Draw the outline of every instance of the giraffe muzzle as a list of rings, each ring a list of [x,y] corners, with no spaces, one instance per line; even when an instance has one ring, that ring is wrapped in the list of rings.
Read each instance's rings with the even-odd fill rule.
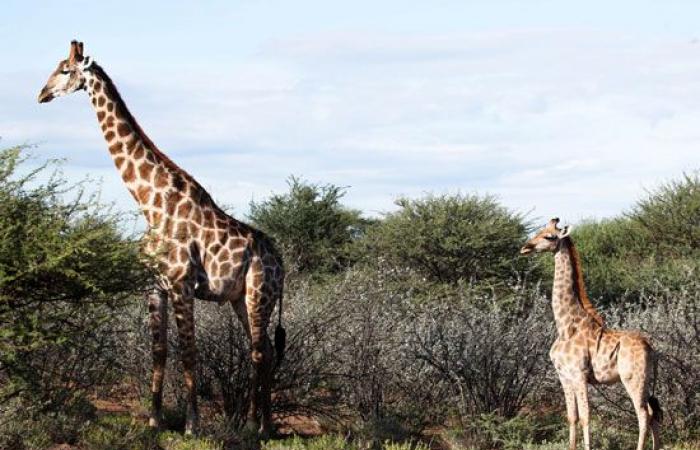
[[[520,254],[523,255],[527,255],[533,252],[534,248],[532,245],[527,244],[520,249]]]
[[[38,97],[38,102],[41,103],[46,103],[52,100],[54,97],[53,93],[46,87],[44,87],[41,91]]]

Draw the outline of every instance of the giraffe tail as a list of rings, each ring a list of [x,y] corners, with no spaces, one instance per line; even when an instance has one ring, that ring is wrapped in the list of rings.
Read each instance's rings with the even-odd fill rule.
[[[659,400],[653,396],[648,397],[648,408],[650,409],[651,419],[652,421],[660,424],[663,420],[663,411],[660,404]]]
[[[286,331],[282,325],[282,312],[283,296],[281,292],[279,297],[278,314],[278,323],[275,329],[274,340],[275,353],[278,366],[283,360],[284,356],[286,343]]]
[[[653,376],[651,388],[651,394],[648,399],[647,403],[650,415],[653,422],[660,424],[663,420],[663,411],[660,404],[659,400],[654,396],[655,387],[657,379],[658,355],[654,352],[650,342],[645,339],[646,344],[652,353],[653,363]]]

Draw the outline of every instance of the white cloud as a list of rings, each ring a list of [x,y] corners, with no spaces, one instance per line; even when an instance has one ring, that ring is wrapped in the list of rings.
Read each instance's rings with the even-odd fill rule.
[[[700,166],[700,121],[700,45],[689,42],[597,33],[589,30],[505,30],[489,33],[426,35],[346,33],[315,34],[270,42],[247,61],[234,67],[213,63],[170,74],[153,73],[143,77],[144,68],[130,67],[121,72],[110,70],[109,61],[100,61],[115,80],[135,115],[157,144],[212,191],[214,197],[244,213],[251,198],[262,199],[273,190],[284,190],[288,174],[351,187],[347,200],[351,205],[373,213],[391,208],[395,196],[426,193],[487,191],[497,194],[509,207],[544,217],[554,214],[576,218],[614,215],[640,197],[642,189]],[[51,150],[69,149],[70,163],[107,169],[110,165],[95,123],[84,99],[43,108],[25,106],[28,97],[14,93],[0,110],[0,133],[9,141],[45,141]],[[124,192],[113,192],[111,182],[105,196],[131,208],[131,198]],[[23,76],[22,86],[43,76]],[[5,75],[5,85],[17,81],[18,75]],[[31,88],[31,101],[44,79]]]

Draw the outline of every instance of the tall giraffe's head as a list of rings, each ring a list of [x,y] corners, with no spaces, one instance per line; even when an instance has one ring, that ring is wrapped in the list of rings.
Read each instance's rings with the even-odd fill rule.
[[[525,244],[519,252],[524,255],[530,254],[534,252],[543,252],[547,251],[551,252],[555,252],[559,247],[560,242],[570,234],[572,228],[569,224],[562,229],[556,227],[560,220],[557,218],[552,218],[545,227],[540,230],[529,240]]]
[[[39,104],[51,101],[53,98],[66,95],[81,89],[85,89],[87,76],[86,73],[93,62],[91,58],[83,55],[83,42],[71,41],[69,55],[67,59],[60,61],[56,69],[50,76],[38,97]]]

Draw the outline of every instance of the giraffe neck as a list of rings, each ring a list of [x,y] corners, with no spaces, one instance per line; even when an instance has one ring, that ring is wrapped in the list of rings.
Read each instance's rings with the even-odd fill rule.
[[[193,183],[193,179],[162,153],[146,135],[129,111],[110,78],[101,67],[93,63],[90,71],[86,72],[87,91],[96,114],[111,156],[127,188],[139,205],[151,228],[157,226],[168,212],[166,205],[169,196],[186,197],[189,193],[187,186]]]
[[[585,322],[588,315],[581,305],[576,284],[577,280],[577,274],[569,241],[566,239],[560,243],[560,247],[556,252],[554,256],[555,260],[555,274],[552,293],[552,306],[558,335],[561,337],[567,336],[571,326],[579,322]]]

